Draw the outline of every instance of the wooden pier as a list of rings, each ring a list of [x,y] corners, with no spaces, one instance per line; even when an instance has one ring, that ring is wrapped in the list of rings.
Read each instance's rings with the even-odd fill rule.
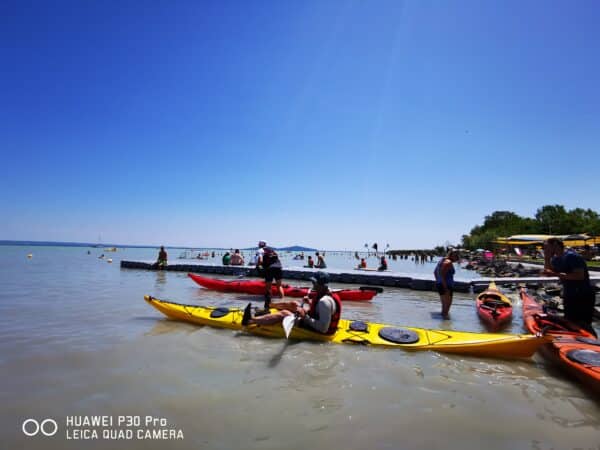
[[[435,290],[435,285],[433,277],[424,275],[420,277],[410,274],[388,271],[382,272],[368,271],[331,269],[327,268],[324,272],[328,273],[332,282],[366,285],[371,285],[429,291]],[[188,260],[180,260],[168,264],[164,269],[157,269],[154,261],[128,261],[122,260],[120,268],[151,270],[161,270],[235,276],[259,277],[257,270],[251,266],[238,266],[210,264]],[[455,279],[455,291],[462,292],[479,291],[484,289],[493,279],[498,285],[524,283],[529,287],[540,286],[544,284],[556,284],[559,280],[553,277],[529,277],[525,278],[493,278]],[[289,267],[282,270],[284,279],[308,280],[318,269],[313,269],[297,267]],[[600,282],[600,275],[590,277],[596,282]]]

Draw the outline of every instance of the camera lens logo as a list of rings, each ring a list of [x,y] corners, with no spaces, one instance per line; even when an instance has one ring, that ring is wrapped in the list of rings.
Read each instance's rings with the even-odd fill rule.
[[[38,435],[41,432],[45,436],[50,437],[55,435],[58,430],[58,426],[56,421],[52,419],[44,419],[41,423],[34,419],[31,418],[24,421],[22,425],[22,430],[25,435],[29,437]]]

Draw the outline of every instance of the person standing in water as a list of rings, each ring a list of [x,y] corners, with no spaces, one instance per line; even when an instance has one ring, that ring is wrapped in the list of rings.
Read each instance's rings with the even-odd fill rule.
[[[441,314],[444,319],[449,318],[449,311],[452,304],[453,297],[454,277],[455,270],[453,263],[459,260],[459,256],[457,250],[450,250],[444,258],[440,259],[434,271],[436,287],[440,297],[442,307]]]
[[[161,246],[159,252],[156,264],[157,267],[160,268],[167,266],[167,260],[168,258],[167,253],[164,248],[164,246]]]
[[[271,302],[271,289],[273,280],[275,280],[277,288],[281,298],[284,298],[284,292],[282,286],[282,266],[277,253],[273,248],[267,246],[266,241],[259,241],[258,245],[259,249],[259,255],[257,263],[257,268],[261,265],[264,271],[265,287],[265,298],[264,309],[268,312]]]
[[[563,296],[564,318],[595,335],[597,335],[592,325],[595,302],[595,295],[591,285],[587,265],[584,258],[571,249],[565,250],[564,243],[556,238],[550,238],[544,242],[544,251],[545,263],[543,275],[558,277],[563,285]]]

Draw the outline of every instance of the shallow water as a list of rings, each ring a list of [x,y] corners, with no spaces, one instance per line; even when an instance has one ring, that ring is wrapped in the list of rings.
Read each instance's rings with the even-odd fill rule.
[[[182,273],[154,272],[120,269],[118,260],[152,258],[156,249],[124,249],[104,255],[114,259],[112,264],[97,258],[101,250],[80,248],[40,247],[0,247],[0,262],[4,289],[0,295],[0,387],[2,448],[60,449],[65,448],[152,448],[269,449],[318,447],[375,448],[547,449],[600,448],[600,401],[539,358],[510,361],[361,347],[263,339],[228,330],[212,329],[167,320],[143,301],[143,294],[194,304],[244,305],[251,297],[214,293],[198,287]],[[483,332],[474,310],[472,296],[457,293],[449,322],[432,318],[430,312],[439,310],[439,299],[435,293],[388,288],[370,304],[344,304],[344,317],[416,326]],[[134,416],[165,418],[169,428],[182,430],[184,440],[66,440],[66,417],[79,415]],[[54,437],[26,437],[20,428],[26,418],[55,418],[60,430]],[[514,295],[516,316],[506,331],[521,332],[520,302]]]

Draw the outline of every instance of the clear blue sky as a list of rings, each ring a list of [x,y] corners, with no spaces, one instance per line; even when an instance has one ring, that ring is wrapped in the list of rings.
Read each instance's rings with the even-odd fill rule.
[[[96,241],[139,244],[246,247],[263,238],[274,245],[302,244],[326,248],[360,248],[366,242],[390,243],[393,248],[425,247],[455,242],[494,210],[508,210],[531,217],[540,205],[556,204],[600,210],[600,26],[600,4],[596,1],[287,1],[74,1],[7,1],[0,3],[0,142],[4,171],[0,187],[0,239]]]

